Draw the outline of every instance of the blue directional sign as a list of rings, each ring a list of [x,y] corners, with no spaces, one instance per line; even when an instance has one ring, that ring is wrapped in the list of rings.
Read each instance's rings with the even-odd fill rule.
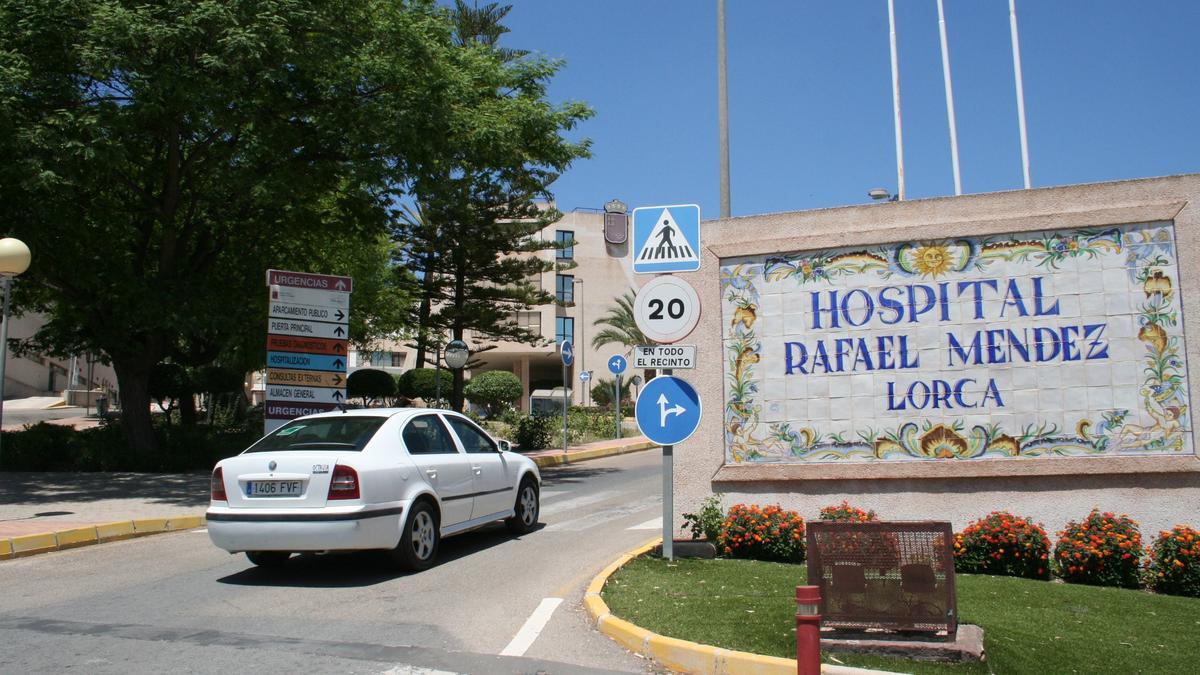
[[[579,375],[579,379],[584,382],[590,381],[591,377],[591,371],[581,371]]]
[[[698,205],[674,205],[672,206],[644,207],[633,210],[633,245],[632,267],[634,273],[658,273],[696,271],[700,266],[700,211]]]
[[[638,397],[635,410],[636,419],[641,433],[653,442],[662,445],[673,445],[683,442],[696,431],[701,417],[702,409],[700,397],[693,387],[685,381],[671,376],[659,376],[647,383]]]
[[[268,354],[267,364],[269,368],[278,369],[282,368],[287,369],[311,370],[341,372],[346,372],[346,363],[344,357],[336,355],[324,355],[304,353],[276,352],[271,350]]]
[[[562,361],[565,366],[570,366],[573,362],[573,347],[572,342],[568,340],[564,340],[560,345],[560,354]]]
[[[608,360],[608,368],[610,372],[615,375],[619,375],[625,371],[627,367],[627,361],[622,355],[615,355]]]

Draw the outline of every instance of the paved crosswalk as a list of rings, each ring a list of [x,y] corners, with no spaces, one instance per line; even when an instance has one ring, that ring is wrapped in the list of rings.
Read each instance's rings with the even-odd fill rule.
[[[541,494],[542,499],[541,516],[546,525],[543,532],[577,532],[662,507],[661,495],[647,495],[628,502],[628,493],[623,494],[615,490],[602,491],[573,497],[569,496],[572,492],[557,490],[544,490]],[[662,517],[630,526],[627,530],[640,530],[661,529]],[[598,505],[598,510],[586,508]]]

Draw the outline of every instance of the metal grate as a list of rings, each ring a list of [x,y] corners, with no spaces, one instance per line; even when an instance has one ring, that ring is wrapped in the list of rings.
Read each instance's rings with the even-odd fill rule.
[[[956,633],[957,615],[951,525],[947,522],[885,522],[862,523],[809,522],[807,532],[808,584],[821,587],[822,625],[835,628],[876,629]]]

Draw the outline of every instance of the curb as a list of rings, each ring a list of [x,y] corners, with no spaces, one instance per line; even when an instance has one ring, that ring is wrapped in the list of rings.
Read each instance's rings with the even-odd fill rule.
[[[125,521],[119,521],[44,533],[25,535],[0,539],[0,560],[24,557],[61,550],[156,534],[190,529],[203,526],[206,522],[204,516],[184,516],[172,518],[140,519]]]
[[[584,594],[584,605],[599,631],[634,653],[652,659],[665,666],[677,671],[707,675],[741,674],[768,675],[794,675],[797,671],[797,660],[725,649],[660,635],[613,616],[600,594],[609,577],[630,561],[652,550],[662,542],[661,536],[617,558],[592,579]],[[822,664],[821,672],[828,675],[863,675],[883,672],[828,664]]]
[[[555,466],[646,450],[660,446],[650,441],[640,441],[634,443],[606,448],[601,448],[569,451],[565,453],[561,452],[553,454],[530,457],[540,468]]]

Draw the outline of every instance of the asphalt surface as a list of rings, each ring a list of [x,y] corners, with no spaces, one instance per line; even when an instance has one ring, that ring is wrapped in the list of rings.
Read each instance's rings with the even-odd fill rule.
[[[266,571],[214,547],[203,530],[192,530],[0,562],[0,587],[7,589],[0,610],[0,671],[117,673],[170,671],[203,673],[255,669],[358,673],[541,673],[652,672],[653,664],[630,654],[590,627],[581,599],[588,580],[616,556],[660,534],[655,519],[661,515],[661,455],[653,450],[543,470],[542,528],[518,539],[499,526],[443,541],[439,565],[418,575],[396,572],[375,553],[295,556],[282,571]],[[75,517],[53,511],[120,509],[133,480],[147,481],[147,476],[114,476],[104,485],[81,485],[64,475],[55,485],[46,485],[46,474],[27,474],[0,493],[0,520],[27,517],[49,523]],[[156,510],[195,514],[206,504],[207,474],[135,486],[156,491]],[[563,599],[520,656],[500,656],[547,598]],[[80,495],[95,495],[86,510],[78,507]]]

